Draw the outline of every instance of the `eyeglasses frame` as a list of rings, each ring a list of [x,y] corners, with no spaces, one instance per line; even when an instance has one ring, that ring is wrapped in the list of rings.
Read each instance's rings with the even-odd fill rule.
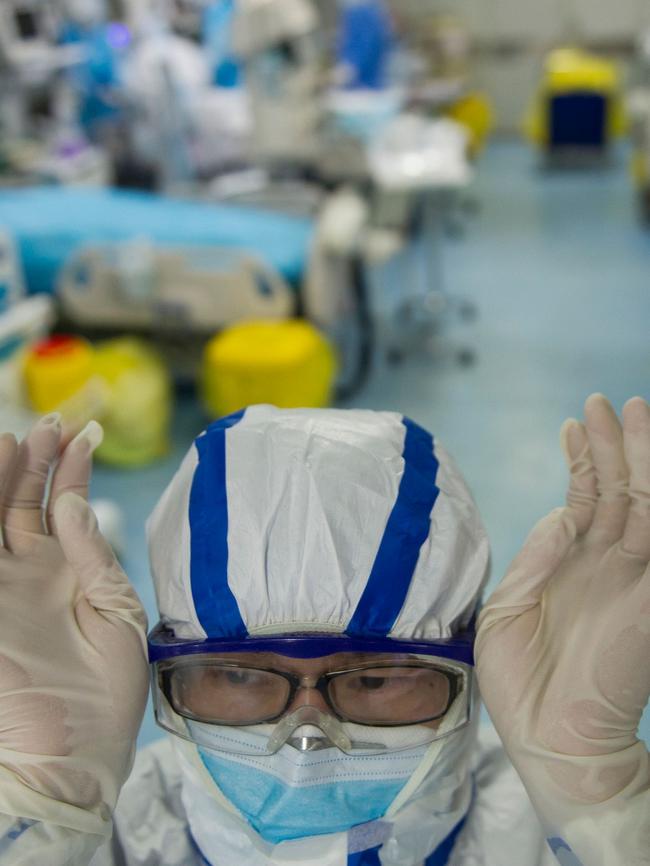
[[[218,721],[206,722],[205,718],[199,717],[184,710],[181,712],[172,698],[171,679],[173,672],[172,666],[166,667],[162,661],[154,666],[159,688],[173,711],[181,717],[195,722],[233,727],[245,727],[258,724],[272,723],[282,718],[292,704],[299,689],[306,688],[317,690],[333,714],[339,721],[371,727],[405,727],[424,724],[442,719],[449,712],[460,692],[462,682],[467,678],[467,674],[447,667],[439,662],[429,665],[422,661],[406,660],[398,665],[392,660],[380,660],[363,665],[325,673],[320,675],[310,687],[302,684],[313,677],[299,675],[265,666],[254,667],[225,659],[211,659],[219,662],[222,667],[268,673],[279,676],[289,683],[289,694],[282,711],[272,716],[239,723]],[[434,668],[445,676],[449,685],[449,696],[445,709],[437,715],[410,722],[361,722],[354,718],[341,714],[329,694],[330,683],[337,678],[352,673],[395,666],[415,668]],[[188,658],[187,666],[199,666],[198,654]],[[472,685],[468,681],[468,689]]]

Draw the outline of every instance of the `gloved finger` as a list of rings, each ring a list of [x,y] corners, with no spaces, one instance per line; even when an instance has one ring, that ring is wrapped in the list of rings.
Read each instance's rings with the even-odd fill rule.
[[[569,508],[557,508],[536,524],[505,576],[489,598],[479,618],[479,625],[489,617],[498,619],[508,616],[516,615],[540,603],[547,584],[551,580],[568,553],[576,537],[576,527]]]
[[[53,475],[47,513],[47,521],[50,531],[56,533],[53,506],[57,499],[65,492],[74,492],[84,499],[88,499],[88,489],[92,472],[92,455],[103,439],[103,431],[100,425],[95,421],[90,421],[86,426],[65,448]]]
[[[585,403],[585,423],[591,451],[597,475],[598,499],[592,522],[587,534],[590,540],[610,545],[622,538],[628,511],[628,470],[624,453],[622,428],[618,418],[610,403],[603,395],[594,394]]]
[[[3,495],[12,473],[17,453],[18,445],[14,435],[7,433],[0,436],[0,508]]]
[[[146,649],[146,616],[136,593],[118,562],[110,546],[99,530],[96,518],[89,504],[75,493],[68,492],[61,495],[54,504],[54,515],[59,541],[66,560],[77,576],[82,595],[95,612],[112,621],[117,618],[135,627],[143,645]],[[84,619],[92,621],[92,616]],[[85,610],[82,604],[79,610]]]
[[[624,551],[650,559],[650,407],[643,398],[637,397],[627,402],[623,410],[623,426],[625,455],[630,474],[629,483],[629,510],[622,543]]]
[[[24,538],[25,533],[42,534],[46,532],[43,513],[44,497],[51,467],[58,455],[61,435],[61,417],[59,413],[54,413],[40,419],[31,430],[19,446],[12,473],[4,493],[3,533],[6,547],[13,550],[13,543],[19,544]]]
[[[560,434],[561,444],[570,473],[570,478],[566,501],[575,523],[578,534],[584,534],[589,528],[592,522],[597,502],[597,483],[596,472],[591,453],[587,433],[584,425],[574,419],[569,419],[564,423]]]

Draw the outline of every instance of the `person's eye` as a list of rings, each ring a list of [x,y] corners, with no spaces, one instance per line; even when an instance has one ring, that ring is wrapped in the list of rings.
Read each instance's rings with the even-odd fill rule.
[[[370,691],[376,691],[386,686],[388,682],[388,679],[384,677],[370,676],[360,676],[358,679],[359,686],[361,690]]]
[[[228,683],[232,685],[250,685],[256,676],[247,671],[234,669],[236,670],[229,670],[225,672],[225,676]]]

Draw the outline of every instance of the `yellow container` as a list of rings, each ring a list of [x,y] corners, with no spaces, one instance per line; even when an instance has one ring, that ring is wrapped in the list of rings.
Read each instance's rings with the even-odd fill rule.
[[[34,410],[40,413],[47,413],[59,408],[65,402],[76,395],[87,383],[93,374],[94,353],[91,345],[83,339],[71,336],[58,335],[39,342],[29,350],[25,358],[24,367],[25,382],[28,400]]]
[[[278,322],[256,321],[240,323],[221,332],[208,343],[204,355],[202,382],[204,402],[209,413],[214,417],[221,417],[249,405],[268,403],[284,408],[307,407],[326,407],[331,400],[337,366],[334,350],[324,336],[309,323],[299,320]]]
[[[488,137],[494,126],[494,115],[492,105],[486,94],[477,91],[468,93],[451,105],[446,112],[447,116],[459,123],[466,129],[469,137],[468,149],[470,158],[475,159],[484,148]]]
[[[167,450],[172,403],[171,385],[168,373],[161,359],[144,341],[128,337],[109,340],[94,346],[77,337],[57,336],[37,343],[26,355],[24,369],[26,390],[32,408],[39,413],[61,410],[68,429],[76,433],[92,418],[99,420],[104,428],[104,438],[95,455],[105,462],[124,468],[142,466],[165,454]]]
[[[106,407],[101,419],[104,429],[104,439],[97,451],[97,457],[107,463],[126,468],[142,466],[162,456],[167,452],[172,403],[170,376],[158,354],[140,339],[126,337],[105,341],[96,347],[95,373],[106,386]]]

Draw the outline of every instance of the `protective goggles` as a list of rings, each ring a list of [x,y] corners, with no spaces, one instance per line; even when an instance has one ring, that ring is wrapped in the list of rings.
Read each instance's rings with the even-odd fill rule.
[[[184,644],[185,654],[165,652],[154,632],[150,640],[155,717],[159,725],[170,732],[204,747],[237,754],[273,754],[286,743],[305,750],[335,746],[347,753],[370,754],[406,749],[432,742],[463,727],[470,720],[472,669],[467,650],[470,637],[430,645],[381,640],[382,647],[371,648],[372,642],[325,636],[296,636],[267,639],[253,638],[234,645],[208,641]]]

